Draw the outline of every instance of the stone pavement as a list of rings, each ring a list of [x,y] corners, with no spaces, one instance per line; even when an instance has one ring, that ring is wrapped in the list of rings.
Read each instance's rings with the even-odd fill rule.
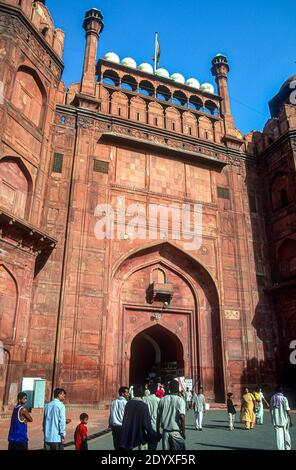
[[[79,422],[79,417],[82,412],[86,412],[89,416],[89,423],[88,425],[89,435],[93,435],[105,430],[108,428],[109,411],[105,409],[101,410],[97,408],[83,407],[69,407],[68,410],[66,404],[67,414],[67,418],[71,419],[72,421],[67,427],[66,443],[73,441],[73,435],[76,427]],[[43,410],[33,410],[32,412],[33,422],[28,424],[29,442],[29,450],[35,450],[43,448],[43,435],[42,428]],[[0,450],[7,450],[7,439],[10,423],[10,418],[5,419],[0,419]]]
[[[210,411],[206,413],[204,423],[204,430],[201,432],[194,429],[194,415],[192,411],[189,411],[186,418],[186,437],[188,450],[247,450],[251,449],[256,450],[276,450],[274,431],[270,421],[269,411],[265,411],[265,423],[261,426],[257,426],[253,431],[246,431],[241,423],[236,423],[236,429],[232,432],[228,430],[228,417],[226,411]],[[113,450],[112,437],[110,433],[96,439],[89,441],[89,450]],[[292,449],[296,451],[296,415],[294,412],[292,417],[294,425],[291,429],[292,445]],[[73,449],[72,446],[67,449]]]

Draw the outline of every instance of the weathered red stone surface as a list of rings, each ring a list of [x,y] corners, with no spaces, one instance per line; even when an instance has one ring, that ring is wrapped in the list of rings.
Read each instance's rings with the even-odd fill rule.
[[[55,28],[44,2],[18,1],[0,1],[0,78],[4,83],[4,104],[0,106],[0,219],[1,225],[0,254],[0,339],[4,344],[4,366],[0,366],[0,401],[5,405],[13,403],[23,377],[39,377],[47,380],[46,399],[57,384],[66,387],[70,403],[97,403],[112,398],[119,385],[144,378],[150,366],[175,363],[179,372],[202,382],[210,400],[221,400],[230,388],[238,397],[242,386],[260,384],[269,388],[275,384],[279,370],[288,363],[288,340],[294,339],[296,306],[295,299],[296,222],[295,217],[295,155],[296,109],[282,92],[273,106],[273,117],[262,132],[243,136],[236,128],[231,112],[227,84],[229,66],[226,58],[218,56],[213,60],[212,74],[216,77],[218,95],[203,91],[102,59],[96,64],[97,49],[103,26],[102,15],[96,10],[88,11],[85,18],[86,46],[82,83],[71,84],[68,91],[61,80],[64,32]],[[147,212],[151,204],[179,207],[189,203],[192,219],[194,204],[202,205],[202,243],[193,250],[188,250],[188,241],[177,237],[171,218],[167,229],[159,237],[160,217],[152,220],[150,238],[136,239],[127,228],[113,240],[100,240],[95,235],[100,218],[95,212],[98,204],[110,204],[117,214],[122,209],[117,198],[125,198],[125,205],[143,206]],[[157,295],[153,293],[153,283],[161,286]],[[158,93],[176,100],[164,101]],[[121,88],[128,81],[131,90]]]

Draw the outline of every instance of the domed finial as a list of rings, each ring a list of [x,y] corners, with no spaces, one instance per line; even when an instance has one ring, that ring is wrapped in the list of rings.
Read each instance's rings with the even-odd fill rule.
[[[100,10],[96,9],[97,8],[92,8],[85,13],[85,19],[84,17],[83,27],[85,31],[89,31],[90,26],[94,23],[96,23],[100,25],[100,32],[102,32],[104,27],[103,22],[103,16]]]
[[[228,73],[230,69],[227,57],[225,55],[221,54],[217,54],[212,61],[212,71],[213,75],[216,75],[215,71],[220,68],[224,66],[227,70]]]

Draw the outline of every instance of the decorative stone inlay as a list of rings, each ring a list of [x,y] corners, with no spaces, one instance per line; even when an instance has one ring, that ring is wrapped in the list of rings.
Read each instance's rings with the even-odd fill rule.
[[[203,245],[200,249],[200,251],[203,255],[207,255],[208,253],[208,248],[207,247]]]
[[[77,123],[78,127],[85,129],[90,129],[94,124],[94,120],[89,118],[83,117],[80,116]]]
[[[157,312],[152,315],[152,320],[159,321],[161,321],[162,317],[162,314],[159,312]]]
[[[240,316],[240,311],[234,310],[225,310],[225,318],[228,320],[240,320],[241,314]]]

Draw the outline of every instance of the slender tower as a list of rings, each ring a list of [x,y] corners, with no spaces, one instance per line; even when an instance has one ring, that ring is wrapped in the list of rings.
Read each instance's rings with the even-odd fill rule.
[[[80,90],[81,94],[95,96],[96,88],[96,71],[97,53],[99,36],[103,29],[103,16],[101,12],[96,8],[92,8],[86,12],[84,21],[83,26],[86,32],[86,45],[84,61],[83,72]]]
[[[233,117],[231,113],[230,101],[229,97],[228,86],[228,74],[230,69],[227,57],[219,53],[212,61],[212,75],[215,76],[216,81],[218,88],[219,94],[223,99],[221,103],[221,109],[225,124],[225,131],[226,135],[225,138],[231,137],[238,140],[241,140],[236,129]]]

